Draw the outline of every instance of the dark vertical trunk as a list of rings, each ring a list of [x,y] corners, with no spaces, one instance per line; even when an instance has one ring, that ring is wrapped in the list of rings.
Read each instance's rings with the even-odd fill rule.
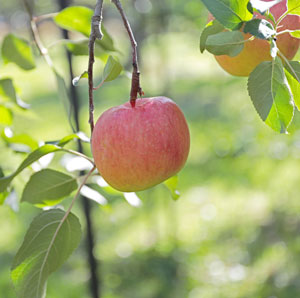
[[[91,210],[90,201],[84,197],[81,197],[82,205],[86,221],[86,246],[88,258],[88,262],[90,271],[90,286],[91,296],[94,298],[100,298],[100,282],[98,274],[98,263],[95,257],[93,252],[94,246],[94,240],[93,223],[91,215]],[[79,111],[80,108],[79,103],[79,98],[77,90],[71,82],[73,77],[74,77],[73,73],[72,58],[71,54],[68,50],[66,53],[68,61],[70,80],[69,86],[70,99],[70,103],[72,106],[75,125],[76,130],[79,131],[80,130]],[[68,0],[58,0],[58,3],[61,9],[66,8],[70,4]],[[84,154],[82,144],[80,140],[78,140],[78,151]],[[67,30],[62,30],[63,35],[65,39],[69,38]],[[79,173],[82,175],[85,173]]]

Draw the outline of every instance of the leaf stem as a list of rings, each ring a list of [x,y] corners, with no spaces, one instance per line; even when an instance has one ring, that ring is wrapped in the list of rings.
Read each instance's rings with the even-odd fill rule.
[[[289,12],[288,11],[286,12],[278,19],[276,23],[276,27],[280,24],[282,20],[286,17]]]
[[[96,168],[95,164],[92,169],[87,173],[82,181],[82,182],[79,187],[70,205],[66,212],[65,216],[63,217],[62,221],[66,219],[66,218],[70,212],[76,200],[79,195],[82,188],[86,183],[88,179],[92,174]]]
[[[99,82],[99,85],[98,85],[92,89],[94,90],[98,90],[104,83],[104,79],[100,84]]]
[[[282,35],[282,34],[295,32],[296,31],[300,31],[298,30],[292,30],[286,29],[288,30],[284,30],[277,33],[276,36]]]
[[[63,151],[70,153],[74,155],[76,155],[83,158],[87,160],[94,166],[95,166],[94,161],[84,154],[74,150],[70,149],[68,149],[62,148],[62,152]]]
[[[92,18],[91,27],[91,31],[89,39],[89,45],[88,43],[89,51],[88,71],[89,99],[89,121],[91,132],[92,134],[94,127],[94,113],[93,90],[93,65],[95,61],[94,54],[95,41],[97,39],[101,40],[103,36],[103,35],[101,31],[102,13],[103,7],[103,0],[97,0],[97,1],[93,17]]]
[[[68,40],[70,39],[58,39],[60,40],[56,40],[48,44],[47,47],[49,49],[57,45],[62,45],[66,44],[64,45],[71,44],[79,44],[84,42],[88,40],[89,39]]]
[[[140,74],[138,66],[137,55],[137,44],[134,37],[132,30],[126,15],[121,4],[120,0],[111,0],[115,5],[119,12],[122,18],[125,27],[129,36],[132,48],[132,64],[133,66],[132,79],[130,97],[130,102],[132,107],[136,106],[135,105],[135,103],[138,93],[141,97],[144,94],[140,85]]]
[[[50,19],[56,16],[59,13],[48,13],[50,14],[46,14],[38,16],[34,16],[33,19],[36,23],[39,22],[43,21],[44,20]]]

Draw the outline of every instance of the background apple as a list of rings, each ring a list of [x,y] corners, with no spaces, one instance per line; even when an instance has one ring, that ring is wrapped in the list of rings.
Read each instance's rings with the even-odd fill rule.
[[[255,38],[254,40],[245,43],[244,48],[240,54],[234,57],[230,57],[226,55],[215,56],[216,59],[220,66],[231,75],[240,76],[248,76],[254,69],[257,65],[264,61],[272,59],[270,55],[270,46],[268,41]],[[278,36],[277,41],[277,45],[279,49],[285,56],[289,60],[293,59],[298,50],[300,44],[300,40],[291,36],[288,32]],[[280,32],[289,29],[300,29],[300,17],[296,15],[287,15],[281,22],[277,31]],[[277,4],[270,9],[276,20],[287,10],[286,0],[284,0]],[[244,34],[244,38],[247,39],[252,36],[249,34]],[[209,21],[214,18],[210,15],[209,17]],[[263,0],[267,2],[272,0]],[[260,14],[258,17],[263,18]]]
[[[152,98],[144,98],[136,100],[136,105],[133,109],[129,102],[105,111],[98,120],[95,126],[92,137],[92,153],[98,170],[105,180],[116,189],[127,192],[143,190],[160,183],[177,173],[184,165],[188,156],[190,140],[188,127],[184,116],[181,110],[171,99],[164,97],[156,97]]]

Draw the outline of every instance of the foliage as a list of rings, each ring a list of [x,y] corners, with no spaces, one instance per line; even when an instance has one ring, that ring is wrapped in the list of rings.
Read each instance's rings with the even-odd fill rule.
[[[22,108],[28,107],[19,99],[13,83],[13,77],[0,80],[1,103],[0,108],[0,124],[6,126],[2,133],[2,138],[14,152],[28,152],[29,147],[29,154],[14,172],[5,176],[1,168],[0,185],[0,203],[3,204],[14,192],[13,180],[29,167],[35,165],[43,159],[58,152],[65,152],[78,156],[81,160],[84,159],[92,165],[90,173],[78,184],[79,176],[71,176],[55,169],[43,168],[33,173],[23,188],[20,201],[29,203],[39,208],[56,206],[60,203],[79,187],[78,191],[69,208],[66,212],[56,209],[49,211],[44,211],[34,219],[16,256],[12,268],[12,278],[19,297],[44,297],[46,292],[46,284],[49,275],[60,267],[79,243],[81,233],[78,218],[70,212],[74,202],[79,192],[88,198],[102,204],[107,203],[106,199],[93,189],[84,185],[94,169],[92,159],[78,151],[64,148],[68,143],[74,140],[81,142],[91,141],[81,132],[75,132],[56,141],[43,140],[44,144],[40,145],[28,134],[21,134],[15,135],[9,127],[13,125],[13,112],[10,106],[14,104]],[[7,34],[3,39],[1,52],[4,63],[12,63],[26,71],[34,69],[36,65],[30,42],[13,34]],[[93,10],[80,6],[71,6],[54,15],[53,19],[57,25],[63,29],[80,33],[88,38],[91,30],[91,21],[93,14]],[[31,19],[31,28],[35,44],[47,63],[55,78],[59,96],[64,104],[68,114],[70,126],[74,130],[71,117],[73,113],[69,93],[66,82],[41,42],[35,19]],[[98,87],[117,78],[123,69],[118,59],[106,54],[116,51],[113,40],[103,27],[104,39],[96,41],[96,47],[102,49],[100,56],[102,60],[105,54],[107,58],[103,71],[102,81]],[[88,47],[87,38],[84,42],[62,41],[74,55],[88,55],[88,51],[81,49]],[[135,194],[124,194],[125,198],[134,205],[140,200]],[[81,75],[71,81],[76,86],[81,78],[88,78],[88,71],[83,71]],[[166,184],[171,190],[174,198],[174,184]],[[107,188],[106,184],[103,188]]]
[[[298,10],[300,6],[296,1],[288,1],[288,9],[275,23],[273,15],[268,10],[281,1],[272,1],[268,2],[260,1],[246,1],[222,0],[202,1],[214,17],[217,20],[210,24],[203,30],[200,41],[200,49],[202,53],[205,49],[215,55],[227,55],[231,57],[235,57],[242,51],[244,43],[254,38],[263,39],[269,41],[270,47],[270,52],[273,62],[263,62],[257,66],[249,76],[248,91],[255,108],[263,121],[276,131],[283,133],[287,133],[290,124],[294,116],[294,107],[297,95],[292,93],[299,88],[300,80],[296,74],[296,70],[277,48],[276,43],[277,34],[281,34],[279,30],[281,21],[290,13],[300,15]],[[284,68],[289,69],[296,77],[296,81],[290,84],[286,76]],[[265,15],[266,19],[259,19],[252,14],[257,11]],[[245,40],[241,32],[248,33],[253,37]],[[224,25],[223,30],[227,29],[230,31],[221,32],[220,24]],[[290,30],[292,34],[299,30]],[[284,60],[282,64],[278,57]]]
[[[297,113],[293,114],[293,106],[299,107],[299,61],[282,62],[277,58],[260,66],[263,70],[262,77],[256,76],[259,69],[249,77],[251,100],[264,121],[278,131],[297,131],[293,136],[277,135],[260,126],[241,86],[241,80],[225,77],[212,67],[208,56],[194,56],[195,34],[199,29],[200,1],[169,1],[170,7],[152,1],[151,22],[147,22],[148,36],[142,41],[145,89],[149,93],[162,92],[176,98],[188,116],[193,138],[190,160],[184,172],[179,177],[173,177],[160,186],[138,194],[139,208],[134,208],[123,199],[128,195],[117,192],[102,181],[99,175],[92,177],[87,185],[98,193],[89,192],[94,200],[93,209],[99,240],[95,250],[102,263],[103,285],[103,298],[129,297],[214,297],[296,297],[299,292],[298,278],[299,272],[298,225],[298,161],[299,141]],[[13,262],[12,277],[20,297],[35,297],[27,290],[36,290],[40,298],[43,292],[44,281],[70,257],[69,261],[48,280],[47,297],[88,297],[87,284],[88,277],[81,246],[77,250],[81,235],[79,220],[84,223],[79,210],[75,208],[62,225],[54,242],[63,252],[58,256],[50,244],[60,222],[53,223],[26,251],[28,240],[42,226],[63,218],[65,212],[50,205],[59,203],[58,207],[66,209],[75,184],[82,184],[79,169],[89,170],[92,164],[88,156],[79,156],[74,149],[78,139],[85,142],[88,149],[89,139],[80,133],[72,133],[62,118],[62,106],[58,99],[60,95],[68,102],[67,78],[59,67],[65,59],[57,45],[49,53],[54,57],[58,52],[54,75],[36,57],[32,59],[22,49],[34,45],[16,33],[17,42],[13,50],[23,59],[9,60],[2,57],[6,64],[0,82],[1,162],[0,220],[3,236],[0,242],[0,292],[9,297],[15,297],[10,285],[8,269]],[[95,103],[98,111],[119,102],[114,98],[127,98],[128,80],[120,65],[126,65],[126,59],[117,52],[111,37],[103,30],[106,39],[96,43],[99,81],[104,82],[108,78],[119,79],[113,84],[104,84]],[[59,43],[70,50],[78,63],[76,70],[80,74],[77,88],[82,88],[82,120],[87,122],[86,84],[86,72],[87,48],[90,19],[84,22],[84,27],[75,28],[71,23],[82,16],[89,18],[93,14],[90,9],[73,7],[70,18],[61,14],[63,27],[84,35],[84,40],[72,40]],[[261,32],[259,24],[250,22],[251,14],[242,6],[230,5],[230,9],[239,10],[233,17],[226,8],[220,17],[231,15],[229,19],[210,23],[218,25],[201,36],[204,51],[206,40],[213,49],[213,35],[221,32],[226,24],[235,29],[246,21],[253,35],[266,38],[270,32],[268,24]],[[140,31],[149,19],[134,12],[137,27]],[[42,196],[33,197],[39,189],[30,185],[48,184],[53,191],[42,191]],[[18,214],[12,213],[8,207],[15,208],[24,191],[26,195]],[[173,24],[182,24],[181,34],[173,34]],[[174,199],[178,199],[178,188],[183,198],[175,203],[169,197],[166,186]],[[261,106],[259,94],[263,92],[270,94]],[[20,99],[19,94],[34,106],[31,111]],[[289,1],[289,9],[298,13],[295,1]],[[25,201],[43,207],[51,211],[37,210]],[[37,69],[23,70],[25,53],[25,65],[36,65]],[[54,91],[53,76],[58,80],[58,92]],[[32,116],[32,110],[38,111],[41,121]],[[35,268],[39,268],[36,274],[43,283],[39,283],[33,275]],[[272,112],[278,104],[281,109],[280,115]],[[31,276],[34,287],[25,288]],[[149,65],[156,71],[151,81]],[[27,272],[21,271],[27,263],[32,265]],[[70,183],[70,188],[60,187],[61,183]],[[47,79],[43,86],[39,86],[40,78]],[[21,246],[12,263],[16,246]],[[250,1],[256,10],[260,8],[254,4],[262,1]],[[44,262],[50,266],[47,271],[41,266]],[[71,163],[78,170],[68,171]],[[219,1],[223,6],[234,1]],[[21,81],[28,78],[28,88]],[[263,85],[257,90],[258,81]],[[20,239],[26,234],[22,245]],[[36,56],[36,49],[30,49]],[[73,241],[66,241],[70,235]]]
[[[71,213],[67,215],[64,211],[55,209],[41,213],[33,220],[24,239],[24,241],[14,260],[12,267],[12,279],[15,285],[18,297],[41,297],[45,296],[46,290],[46,282],[49,275],[62,265],[72,252],[78,246],[81,236],[81,231],[79,222],[76,216]]]

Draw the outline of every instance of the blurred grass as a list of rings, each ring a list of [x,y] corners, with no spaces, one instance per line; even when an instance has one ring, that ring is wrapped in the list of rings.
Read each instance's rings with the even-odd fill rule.
[[[200,25],[205,23],[205,11],[200,11],[197,1],[169,1],[168,26],[161,32],[152,32],[151,13],[144,16],[150,32],[141,42],[141,67],[143,88],[147,96],[167,95],[178,103],[186,115],[191,131],[191,149],[189,159],[186,166],[179,175],[179,188],[183,196],[175,203],[162,185],[138,194],[144,203],[140,208],[131,207],[121,196],[108,196],[111,208],[100,207],[94,203],[92,212],[95,223],[97,244],[94,252],[99,257],[103,291],[103,298],[259,298],[294,298],[299,296],[300,240],[299,167],[300,147],[299,118],[295,122],[293,135],[277,135],[261,121],[255,111],[247,94],[246,79],[230,77],[219,68],[213,57],[207,54],[201,55],[198,49]],[[20,112],[15,116],[13,130],[17,133],[31,133],[38,141],[58,139],[70,132],[65,112],[56,92],[54,77],[42,60],[38,59],[39,69],[24,73],[11,64],[1,67],[1,77],[12,75],[21,91],[22,99],[30,103],[32,107],[29,113]],[[0,207],[0,297],[9,298],[15,297],[9,277],[9,268],[32,217],[40,211],[24,203],[16,214],[6,205]],[[89,275],[85,259],[84,240],[60,271],[52,275],[48,284],[48,298],[89,297],[88,290]],[[120,104],[128,99],[130,80],[124,75],[115,81],[105,85],[95,93],[95,117],[111,106]],[[6,173],[10,173],[23,158],[24,154],[14,154],[0,141],[0,163]],[[83,130],[88,133],[87,114],[87,87],[85,82],[78,87],[81,97],[81,119]],[[64,78],[65,59],[60,48],[50,52]],[[123,38],[118,46],[122,50],[121,61],[125,64],[130,52],[127,41]],[[31,171],[29,169],[15,182],[19,194]],[[79,74],[85,67],[87,60],[81,57],[75,59],[75,72]],[[115,20],[110,23],[115,36],[126,34],[118,31],[122,24]],[[74,211],[85,225],[79,203]],[[98,63],[95,71],[100,76],[102,64]],[[135,13],[128,4],[129,14]],[[58,165],[59,157],[51,165]]]

